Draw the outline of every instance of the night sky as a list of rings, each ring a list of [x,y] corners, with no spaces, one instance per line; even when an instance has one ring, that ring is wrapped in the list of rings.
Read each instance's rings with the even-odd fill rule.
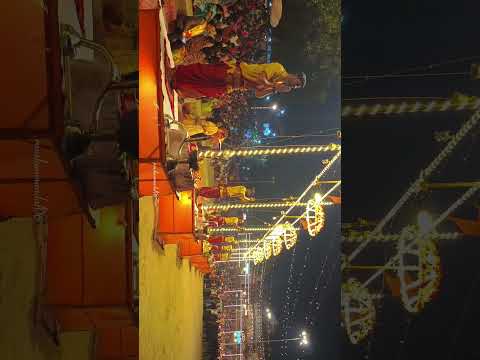
[[[346,103],[353,103],[345,99],[372,97],[449,97],[454,91],[479,96],[478,82],[473,81],[467,76],[451,76],[359,81],[345,78],[346,76],[372,74],[413,73],[407,69],[417,68],[416,73],[468,72],[470,63],[480,60],[480,53],[474,43],[480,34],[477,16],[480,4],[470,1],[404,1],[344,1],[343,10],[345,21],[342,37],[343,65],[342,100]],[[387,297],[377,309],[378,320],[374,335],[360,345],[352,347],[342,334],[342,359],[435,359],[480,359],[480,350],[476,344],[476,327],[480,313],[475,308],[480,298],[479,272],[477,267],[480,248],[477,237],[440,243],[443,280],[437,297],[420,315],[414,316],[406,314],[397,298]],[[343,149],[342,172],[343,188],[342,221],[349,222],[359,217],[379,221],[418,176],[420,170],[430,163],[443,146],[434,140],[434,131],[455,130],[470,116],[468,112],[400,117],[378,117],[360,120],[347,119],[342,122],[342,139]],[[432,179],[439,181],[478,181],[479,171],[478,128],[462,144],[447,163]],[[425,208],[435,216],[443,212],[463,191],[435,193],[435,197],[421,195],[409,202],[385,232],[398,232],[401,227],[414,221],[417,211]],[[363,264],[377,264],[383,262],[383,256],[392,254],[393,249],[388,247],[367,250],[358,260]],[[455,212],[455,216],[474,219],[477,215],[472,203],[478,200],[478,195]],[[447,222],[439,227],[439,231],[456,231],[455,227]],[[476,56],[474,61],[449,61]],[[376,283],[376,288],[380,290],[382,283]]]
[[[266,301],[273,314],[273,321],[269,336],[271,340],[284,338],[283,326],[287,327],[287,337],[297,337],[304,328],[309,333],[311,344],[307,347],[301,348],[298,342],[290,342],[285,350],[279,343],[272,343],[270,359],[339,359],[339,340],[342,333],[339,328],[340,302],[339,242],[340,218],[340,207],[332,207],[327,210],[327,221],[325,229],[318,237],[312,239],[304,232],[296,245],[294,257],[293,250],[285,251],[267,265],[264,287],[266,292]],[[340,79],[325,84],[322,89],[327,93],[327,100],[323,103],[311,101],[319,87],[305,89],[271,100],[287,107],[286,116],[276,118],[282,135],[325,134],[329,136],[298,138],[288,144],[323,144],[339,141],[335,133],[340,127]],[[333,155],[328,153],[320,155],[315,155],[274,158],[270,160],[267,167],[255,169],[255,178],[260,179],[275,177],[275,184],[256,185],[256,198],[282,197],[301,194],[323,167],[322,160],[329,158]],[[279,61],[291,72],[305,71],[309,75],[318,68],[318,64],[307,63],[303,55],[304,42],[298,35],[309,15],[300,1],[284,1],[284,16],[278,28],[274,30],[273,61]],[[340,179],[341,161],[330,170],[326,179]],[[272,214],[256,211],[254,216],[271,221]],[[285,320],[289,320],[285,325],[281,322]]]

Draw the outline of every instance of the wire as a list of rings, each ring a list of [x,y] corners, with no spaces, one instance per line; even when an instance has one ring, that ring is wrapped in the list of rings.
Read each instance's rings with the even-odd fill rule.
[[[453,59],[438,63],[426,65],[411,67],[404,70],[397,71],[390,74],[391,75],[397,75],[423,70],[429,70],[446,65],[462,63],[468,61],[480,58],[480,54],[475,56],[473,56]],[[362,79],[364,80],[358,80],[350,83],[342,84],[346,86],[358,84],[370,79]]]
[[[432,73],[409,74],[394,74],[372,75],[347,76],[342,79],[360,79],[369,80],[393,78],[398,78],[421,77],[439,77],[443,76],[466,75],[470,75],[470,72],[453,72],[449,73],[436,73],[430,74]]]
[[[342,101],[359,101],[380,100],[417,100],[421,99],[428,100],[448,100],[448,98],[440,97],[364,97],[362,98],[343,98]]]

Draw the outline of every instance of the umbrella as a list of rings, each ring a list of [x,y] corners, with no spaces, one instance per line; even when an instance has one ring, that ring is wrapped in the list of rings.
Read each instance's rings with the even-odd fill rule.
[[[282,4],[282,0],[272,0],[271,12],[270,19],[270,23],[272,27],[277,27],[281,19],[282,15],[282,8],[283,8]]]

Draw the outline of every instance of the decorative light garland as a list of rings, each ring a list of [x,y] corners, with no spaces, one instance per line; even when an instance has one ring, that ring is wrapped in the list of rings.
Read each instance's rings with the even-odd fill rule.
[[[269,208],[276,208],[293,207],[291,206],[298,207],[305,207],[307,203],[298,203],[291,201],[287,201],[283,202],[265,202],[249,203],[241,204],[243,203],[220,204],[214,204],[202,205],[202,209],[207,210],[220,210],[241,209],[246,209]],[[328,206],[334,204],[331,202],[324,202],[323,205]]]
[[[208,233],[229,233],[233,232],[237,233],[244,232],[260,232],[267,231],[271,228],[269,227],[220,227],[216,228],[208,228]]]
[[[357,344],[367,337],[373,329],[376,318],[376,312],[373,299],[368,290],[361,285],[357,280],[352,278],[342,285],[341,290],[341,311],[343,323],[349,339],[353,344]]]
[[[423,102],[419,101],[412,103],[405,102],[394,104],[378,104],[372,105],[346,106],[342,109],[342,117],[356,117],[382,115],[395,115],[407,113],[416,113],[421,112],[425,113],[434,112],[455,111],[474,110],[480,107],[480,98],[472,97],[464,97],[457,100],[435,100]]]
[[[313,237],[317,236],[324,227],[325,223],[325,212],[320,202],[314,199],[310,199],[307,203],[305,218],[307,222],[307,227],[309,235],[313,238]]]
[[[271,241],[273,251],[273,255],[276,256],[280,255],[283,249],[283,241],[282,236],[278,235],[276,236],[272,236],[270,241]]]
[[[405,235],[398,244],[399,262],[397,273],[400,283],[400,289],[402,302],[406,310],[412,313],[417,313],[424,308],[427,303],[432,299],[434,293],[438,290],[440,283],[440,261],[437,248],[431,239],[425,238],[415,242],[413,246],[407,247]],[[416,234],[412,231],[412,235]]]
[[[283,224],[283,241],[287,250],[291,249],[296,243],[298,239],[297,229],[295,229],[293,225],[287,222],[288,223]]]
[[[264,249],[257,246],[253,252],[253,254],[254,264],[256,265],[261,263],[264,261],[265,257]]]
[[[263,244],[263,249],[264,259],[267,260],[271,258],[273,251],[272,247],[272,243],[270,241],[266,241],[266,239]]]
[[[332,143],[328,145],[306,146],[284,147],[258,148],[249,148],[233,150],[212,150],[200,151],[198,154],[198,158],[223,158],[228,159],[234,157],[249,157],[271,155],[283,155],[302,154],[311,153],[332,152],[341,150],[341,145]]]

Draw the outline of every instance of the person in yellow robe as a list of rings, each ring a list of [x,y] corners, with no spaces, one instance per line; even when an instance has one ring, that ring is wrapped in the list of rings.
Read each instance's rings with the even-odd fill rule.
[[[237,217],[224,217],[224,219],[225,225],[232,226],[238,226],[240,223],[241,222],[239,218]]]
[[[186,114],[182,120],[182,123],[186,131],[188,136],[191,137],[197,135],[202,134],[206,136],[211,136],[215,134],[219,131],[219,127],[214,123],[210,121],[202,119],[203,120],[195,120]]]
[[[222,187],[224,193],[227,198],[236,198],[240,200],[241,201],[248,201],[246,202],[254,201],[253,194],[254,193],[253,189],[249,189],[242,185],[237,185],[239,186],[228,186]]]
[[[228,63],[214,64],[201,64],[179,65],[171,75],[171,85],[175,89],[184,97],[199,98],[205,97],[210,98],[218,98],[232,91],[241,90],[254,90],[257,97],[262,98],[268,95],[280,92],[283,93],[289,92],[293,89],[303,88],[306,84],[306,76],[304,73],[298,74],[289,74],[281,63],[253,64],[232,61]]]
[[[254,196],[254,189],[249,189],[242,185],[232,186],[227,186],[221,185],[216,187],[203,187],[198,190],[198,196],[201,196],[205,198],[212,198],[216,199],[223,198],[235,198],[246,202],[255,201]]]

